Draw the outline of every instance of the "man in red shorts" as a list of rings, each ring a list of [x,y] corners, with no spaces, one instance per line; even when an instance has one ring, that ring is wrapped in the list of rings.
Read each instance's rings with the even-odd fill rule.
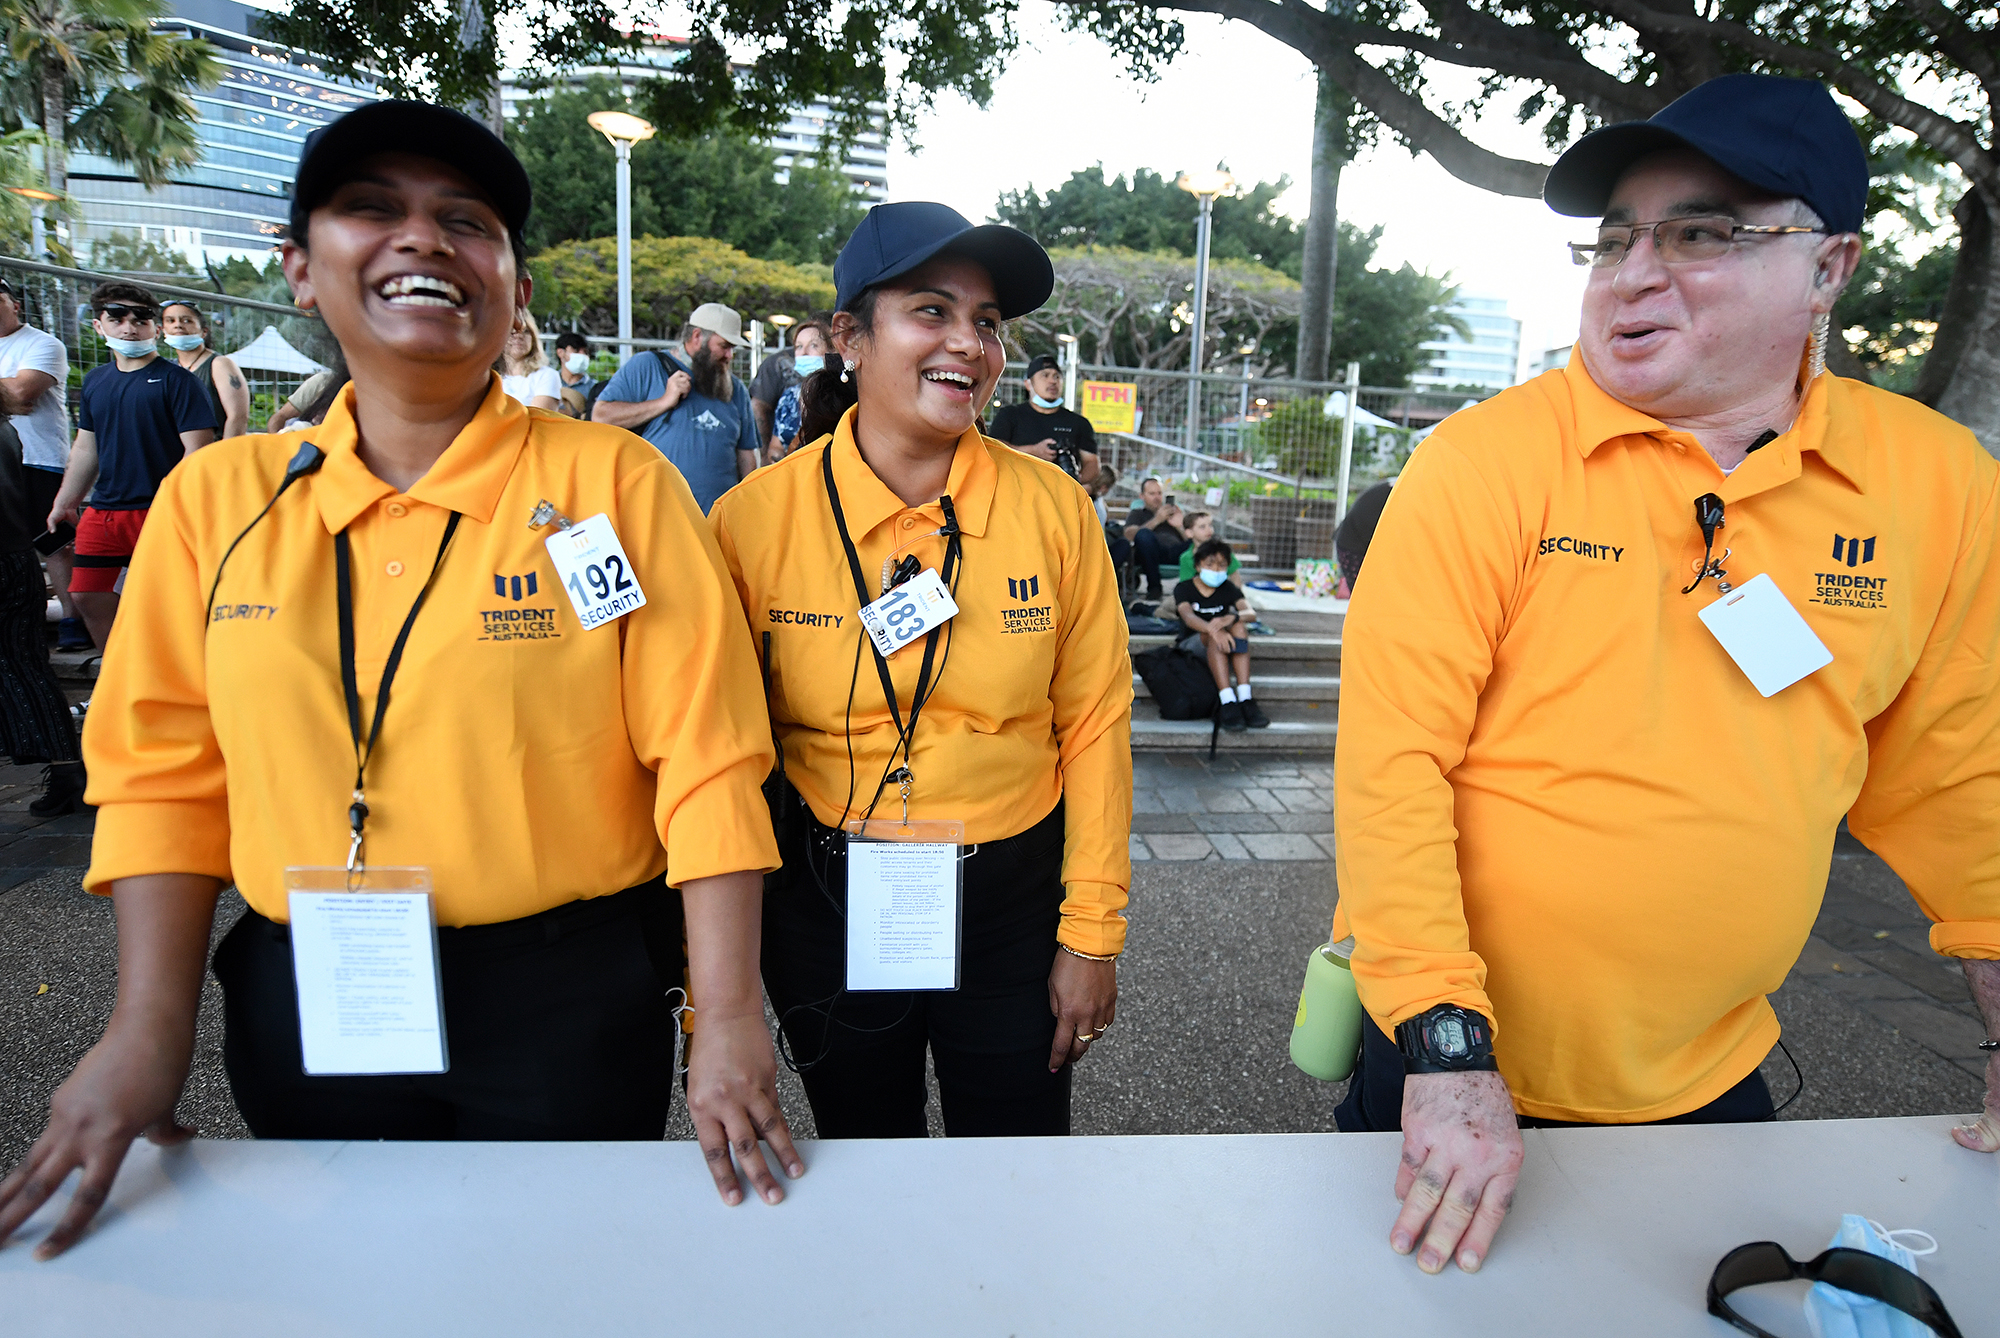
[[[118,608],[117,580],[129,564],[149,507],[167,473],[187,454],[213,440],[217,426],[210,400],[196,378],[156,352],[159,306],[151,293],[136,284],[114,281],[99,285],[92,293],[93,326],[112,351],[114,362],[97,367],[84,378],[79,391],[79,426],[59,494],[47,521],[51,530],[66,519],[77,526],[72,598],[100,652],[105,648]]]

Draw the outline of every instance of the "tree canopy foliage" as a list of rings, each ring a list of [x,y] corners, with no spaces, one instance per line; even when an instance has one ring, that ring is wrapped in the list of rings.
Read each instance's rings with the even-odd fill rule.
[[[822,266],[808,268],[755,258],[714,239],[686,237],[639,237],[631,244],[634,335],[647,338],[675,338],[695,307],[713,300],[736,308],[746,321],[781,312],[800,318],[831,306],[835,294],[829,271]],[[530,267],[536,284],[532,307],[546,327],[575,327],[592,334],[612,335],[617,333],[617,264],[614,238],[566,242],[531,258]]]
[[[777,182],[777,153],[740,132],[725,128],[683,136],[657,135],[632,149],[632,227],[635,235],[712,237],[762,259],[829,263],[864,212],[862,201],[838,165],[793,164],[783,185]],[[554,91],[542,99],[521,101],[518,119],[508,127],[507,138],[528,172],[536,200],[525,238],[531,251],[615,233],[615,154],[609,143],[585,119],[594,110],[631,108],[612,79],[596,76],[579,89]]]
[[[1166,250],[1193,255],[1198,207],[1195,198],[1177,186],[1178,172],[1166,176],[1149,169],[1136,170],[1129,185],[1122,175],[1107,181],[1101,164],[1072,173],[1067,181],[1038,195],[1033,186],[1001,194],[993,212],[996,220],[1029,232],[1046,246],[1111,247],[1143,252]],[[1282,177],[1275,183],[1261,182],[1238,195],[1218,197],[1213,208],[1211,255],[1217,260],[1246,260],[1300,278],[1303,232],[1295,221],[1274,209],[1275,201],[1291,187],[1290,179]]]

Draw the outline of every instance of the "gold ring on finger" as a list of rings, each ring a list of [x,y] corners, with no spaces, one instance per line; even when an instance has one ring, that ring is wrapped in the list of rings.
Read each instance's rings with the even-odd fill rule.
[[[1096,1033],[1082,1033],[1080,1032],[1076,1034],[1076,1040],[1080,1043],[1087,1044],[1096,1039]]]

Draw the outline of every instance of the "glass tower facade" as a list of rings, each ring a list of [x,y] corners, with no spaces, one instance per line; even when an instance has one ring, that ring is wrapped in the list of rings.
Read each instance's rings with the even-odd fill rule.
[[[1462,386],[1500,390],[1515,385],[1520,355],[1521,322],[1507,314],[1507,301],[1502,298],[1460,295],[1448,310],[1470,329],[1470,339],[1449,330],[1444,338],[1422,342],[1425,365],[1412,376],[1412,385],[1423,388],[1445,389]]]
[[[305,136],[351,109],[376,99],[371,87],[327,77],[308,56],[249,35],[257,9],[231,0],[176,0],[174,17],[159,24],[161,29],[202,37],[215,46],[224,77],[216,88],[193,92],[204,155],[195,166],[176,173],[164,187],[147,189],[118,163],[83,152],[69,155],[71,190],[83,212],[72,244],[86,264],[93,245],[113,240],[152,242],[184,253],[195,264],[239,254],[259,258],[274,245],[287,217],[293,168]]]

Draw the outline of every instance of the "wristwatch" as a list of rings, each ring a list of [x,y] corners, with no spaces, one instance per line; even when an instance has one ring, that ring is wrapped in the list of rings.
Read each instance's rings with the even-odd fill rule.
[[[1395,1041],[1404,1058],[1405,1075],[1456,1072],[1498,1071],[1493,1054],[1491,1022],[1476,1012],[1445,1003],[1400,1024],[1395,1031]]]

